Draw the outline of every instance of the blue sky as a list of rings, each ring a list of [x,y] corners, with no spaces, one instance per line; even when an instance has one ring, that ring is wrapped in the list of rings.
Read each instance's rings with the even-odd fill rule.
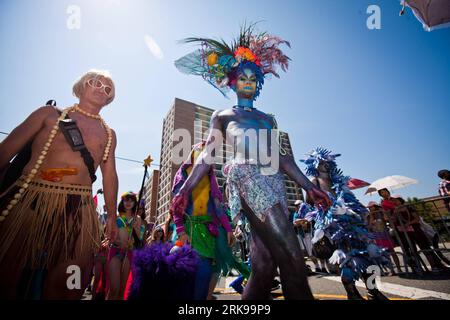
[[[0,131],[9,132],[37,107],[52,97],[61,106],[68,106],[77,101],[70,93],[74,80],[90,68],[109,69],[116,83],[116,100],[102,111],[102,115],[118,136],[117,156],[141,160],[150,154],[159,162],[162,120],[176,96],[215,109],[229,108],[235,101],[223,98],[219,92],[198,78],[178,73],[172,62],[192,50],[191,46],[177,44],[178,40],[190,36],[222,37],[227,41],[236,35],[242,22],[263,20],[258,27],[291,41],[292,47],[286,51],[292,60],[288,73],[267,81],[256,103],[258,108],[276,115],[281,129],[289,133],[297,160],[314,147],[321,146],[342,154],[337,163],[345,174],[370,182],[388,175],[399,174],[418,179],[420,183],[395,192],[406,196],[426,197],[437,194],[437,171],[449,167],[448,128],[450,92],[450,28],[426,32],[409,9],[399,18],[399,1],[330,0],[310,1],[216,1],[70,0],[12,1],[0,0],[0,88]],[[141,165],[117,160],[121,192],[140,188],[143,171]],[[368,30],[366,7],[376,3],[381,9],[381,30]],[[67,28],[67,9],[71,4],[81,9],[81,29]],[[145,42],[145,36],[151,37],[162,52],[151,52]],[[365,203],[379,196],[363,196],[363,191],[356,191],[357,196]]]

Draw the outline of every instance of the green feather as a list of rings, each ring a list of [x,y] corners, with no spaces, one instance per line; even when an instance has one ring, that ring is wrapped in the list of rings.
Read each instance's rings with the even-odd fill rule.
[[[233,51],[226,43],[222,38],[221,41],[220,41],[208,38],[200,38],[192,37],[181,40],[181,42],[186,43],[196,43],[200,44],[205,43],[212,48],[213,48],[213,51],[220,55],[233,55]]]

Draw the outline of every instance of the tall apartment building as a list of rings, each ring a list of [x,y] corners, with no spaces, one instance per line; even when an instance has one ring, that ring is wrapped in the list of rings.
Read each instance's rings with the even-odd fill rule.
[[[144,192],[145,204],[146,220],[149,225],[154,225],[157,219],[158,191],[160,172],[159,170],[153,170],[150,176],[145,185]]]
[[[174,176],[180,165],[174,164],[172,160],[172,151],[174,147],[179,141],[173,142],[173,132],[178,129],[183,129],[190,133],[191,141],[191,146],[201,141],[205,138],[205,133],[209,128],[210,120],[214,109],[207,108],[181,99],[175,98],[174,102],[163,122],[163,127],[161,147],[160,168],[160,175],[158,195],[158,203],[156,224],[160,226],[166,218],[169,210],[172,197],[171,190]],[[286,187],[289,207],[293,211],[295,199],[304,199],[301,190],[294,182],[286,178]],[[226,181],[222,174],[222,165],[225,161],[226,154],[232,151],[230,146],[223,144],[223,155],[218,155],[217,159],[219,163],[215,164],[215,171],[218,181],[220,187]],[[291,147],[288,134],[281,131],[282,146],[288,153],[292,155]]]

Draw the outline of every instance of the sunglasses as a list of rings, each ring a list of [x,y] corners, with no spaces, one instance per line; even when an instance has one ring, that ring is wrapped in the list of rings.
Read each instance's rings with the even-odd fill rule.
[[[88,80],[87,83],[90,87],[99,89],[103,89],[104,93],[109,97],[111,96],[112,92],[112,87],[108,85],[105,85],[101,80],[93,78],[92,78]]]

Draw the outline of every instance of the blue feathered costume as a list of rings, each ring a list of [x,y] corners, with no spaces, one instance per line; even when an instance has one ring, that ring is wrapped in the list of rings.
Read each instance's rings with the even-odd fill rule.
[[[366,281],[368,277],[367,268],[373,266],[389,265],[390,261],[387,253],[371,242],[371,238],[364,217],[368,212],[346,185],[350,177],[344,176],[341,170],[337,168],[335,160],[340,154],[331,154],[331,151],[321,148],[316,148],[305,159],[301,160],[306,166],[306,174],[317,179],[319,175],[319,164],[328,171],[328,180],[331,184],[330,189],[334,191],[335,195],[328,193],[333,203],[327,212],[310,207],[304,218],[310,221],[314,221],[314,236],[312,240],[313,244],[317,243],[325,236],[329,236],[335,246],[335,251],[329,259],[330,263],[339,265],[341,272],[341,279],[347,292],[349,299],[362,299],[355,286],[355,281],[361,279]],[[369,290],[369,298],[380,299],[387,299],[375,288]]]

